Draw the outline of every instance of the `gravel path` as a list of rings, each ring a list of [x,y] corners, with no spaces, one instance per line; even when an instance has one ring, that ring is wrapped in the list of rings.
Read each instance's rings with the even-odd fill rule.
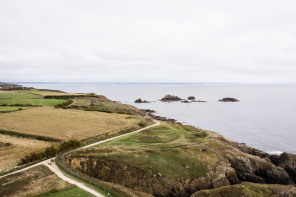
[[[52,159],[55,160],[55,157],[43,161],[30,166],[16,171],[2,176],[1,175],[0,179],[7,176],[21,172],[37,166],[40,165],[44,165],[46,166],[58,176],[62,179],[70,183],[75,185],[80,188],[98,197],[104,197],[103,195],[79,182],[69,178],[64,175],[56,165],[54,162],[51,162]],[[75,150],[69,151],[72,152],[78,150],[84,149],[89,147],[104,143],[112,140],[118,138],[122,137],[136,133],[140,132],[146,129],[154,127],[160,125],[160,122],[156,120],[153,121],[157,122],[154,124],[138,130],[128,133],[119,136],[113,137],[108,139],[93,143]]]

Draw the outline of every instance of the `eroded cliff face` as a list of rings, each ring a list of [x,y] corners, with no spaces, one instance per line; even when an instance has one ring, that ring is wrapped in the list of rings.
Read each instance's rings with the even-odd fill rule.
[[[229,163],[223,161],[224,164],[219,165],[214,169],[209,170],[205,176],[197,178],[183,178],[171,179],[152,169],[142,169],[136,166],[132,166],[125,163],[120,163],[116,161],[108,160],[108,158],[74,157],[68,157],[67,163],[74,169],[90,176],[104,181],[116,183],[135,190],[151,194],[154,196],[189,196],[198,191],[208,189],[213,189],[241,183],[242,181],[246,181],[256,183],[290,184],[294,184],[293,178],[293,173],[288,173],[284,168],[274,165],[269,158],[262,159],[258,156],[250,155],[238,156],[235,154],[226,153],[224,159],[229,161]]]
[[[217,188],[223,186],[240,183],[235,171],[232,167],[224,165],[220,165],[215,169],[208,172],[206,176],[198,178],[191,178],[181,179],[183,178],[171,179],[166,177],[160,173],[153,171],[153,169],[142,169],[113,161],[109,161],[103,158],[98,159],[96,158],[88,158],[81,157],[77,158],[69,158],[67,161],[72,168],[97,179],[120,184],[137,191],[140,191],[151,194],[154,196],[189,196],[195,192],[201,190],[213,188]]]
[[[181,144],[175,145],[176,141],[172,147],[170,142],[169,148],[162,146],[163,151],[146,150],[146,146],[140,148],[142,150],[132,150],[129,154],[127,150],[117,146],[101,147],[94,149],[90,155],[87,151],[67,156],[65,162],[74,169],[97,179],[122,185],[133,190],[151,194],[158,197],[173,196],[199,196],[206,193],[197,193],[198,191],[210,189],[214,191],[225,192],[225,188],[221,191],[216,189],[232,187],[232,185],[238,185],[234,189],[240,188],[239,192],[249,192],[249,190],[244,189],[246,185],[240,186],[246,182],[271,184],[290,185],[289,187],[283,187],[285,192],[289,191],[294,192],[295,178],[296,155],[284,153],[280,156],[268,155],[268,154],[245,145],[233,142],[216,133],[212,133],[200,143],[187,145]],[[169,159],[177,156],[180,154],[188,154],[195,157],[197,161],[190,164],[188,157],[184,156],[184,160],[177,160],[183,164],[185,170],[189,172],[185,175],[173,177],[168,175],[166,170],[161,170],[154,168],[157,163],[167,166],[176,170],[177,175],[179,168],[174,168],[174,165],[169,165],[169,162],[177,162]],[[145,164],[133,160],[135,156],[140,161],[147,157],[146,152],[153,152],[154,156],[153,158],[145,160]],[[196,169],[205,171],[203,173],[193,173]],[[162,157],[158,157],[160,154],[165,155],[166,161],[164,162]],[[271,189],[271,194],[278,194]],[[206,156],[210,158],[202,159]],[[211,156],[216,159],[211,160]],[[182,137],[179,141],[183,141]]]

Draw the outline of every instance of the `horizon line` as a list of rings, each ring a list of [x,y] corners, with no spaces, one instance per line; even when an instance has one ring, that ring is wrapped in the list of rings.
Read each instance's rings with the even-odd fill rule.
[[[7,82],[5,83],[24,84],[251,84],[249,85],[254,84],[296,84],[295,82],[78,82],[80,81],[74,82],[60,82],[56,81],[50,82],[41,82],[43,81],[37,82],[24,82],[20,81],[18,82]]]

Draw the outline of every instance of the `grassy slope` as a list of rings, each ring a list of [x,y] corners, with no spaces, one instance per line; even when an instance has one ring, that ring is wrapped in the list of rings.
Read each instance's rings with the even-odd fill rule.
[[[90,112],[79,110],[68,110],[45,107],[39,107],[26,110],[9,113],[1,114],[0,125],[0,129],[34,135],[39,135],[56,138],[63,140],[71,139],[73,138],[79,140],[106,133],[119,130],[136,125],[140,120],[139,118],[121,114],[113,114],[98,112]]]
[[[56,192],[48,194],[43,194],[39,196],[48,197],[66,197],[64,196],[73,197],[93,197],[93,195],[77,187],[73,187],[71,188],[65,189],[61,191]]]
[[[103,96],[100,96],[96,98],[87,97],[89,98],[78,98],[74,99],[74,103],[71,105],[74,107],[82,107],[86,110],[100,111],[112,113],[132,114],[138,114],[139,112],[139,110],[133,107],[128,105],[122,104],[108,100],[107,98]]]
[[[192,197],[231,197],[235,196],[254,197],[269,197],[276,194],[283,192],[285,192],[291,196],[295,196],[296,194],[296,188],[292,186],[275,185],[269,184],[259,184],[244,182],[246,183],[236,184],[238,185],[225,186],[217,189],[205,190],[197,192],[192,195]]]
[[[24,138],[14,137],[15,136],[4,135],[0,134],[0,142],[7,143],[13,144],[7,147],[2,147],[0,151],[0,172],[11,168],[16,166],[20,161],[20,157],[21,158],[30,153],[36,151],[42,150],[47,147],[51,146],[53,143],[43,141]]]
[[[82,155],[88,157],[95,157],[102,158],[133,166],[136,166],[143,169],[152,169],[155,171],[160,173],[169,178],[189,178],[205,176],[208,171],[208,167],[215,168],[217,164],[218,160],[217,156],[215,154],[207,152],[198,152],[193,149],[187,148],[194,144],[202,143],[206,139],[204,131],[199,130],[194,128],[177,125],[173,125],[164,123],[162,126],[152,128],[134,135],[112,141],[104,144],[100,147],[92,147],[91,149],[77,153],[77,155]]]
[[[53,191],[57,191],[73,187],[70,184],[62,180],[45,166],[38,166],[31,169],[15,174],[5,177],[0,179],[0,196],[35,196],[43,193],[47,193]]]

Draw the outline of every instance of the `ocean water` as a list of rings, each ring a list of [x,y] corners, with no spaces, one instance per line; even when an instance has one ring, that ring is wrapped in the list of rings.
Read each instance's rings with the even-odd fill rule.
[[[133,105],[141,109],[151,109],[155,110],[157,115],[175,119],[180,122],[198,127],[204,129],[214,131],[224,136],[229,139],[246,144],[272,154],[279,154],[282,152],[288,152],[296,154],[296,84],[251,85],[240,84],[230,85],[194,84],[22,84],[25,86],[31,86],[37,88],[41,88],[56,89],[74,93],[78,92],[83,93],[88,93],[92,92],[106,96],[110,99],[124,103]],[[170,94],[185,98],[189,96],[195,96],[197,100],[204,100],[208,102],[204,103],[183,103],[179,102],[163,103],[158,100],[167,94]],[[239,99],[241,102],[231,103],[218,102],[218,100],[225,97],[233,97]],[[153,102],[146,104],[135,104],[134,100],[140,98]]]

